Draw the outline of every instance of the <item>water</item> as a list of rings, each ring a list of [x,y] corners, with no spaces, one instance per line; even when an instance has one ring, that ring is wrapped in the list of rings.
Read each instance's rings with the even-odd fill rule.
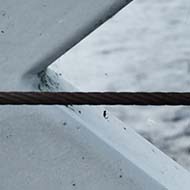
[[[73,83],[83,91],[190,91],[190,2],[187,0],[172,0],[168,1],[164,0],[136,0],[96,31],[60,59],[53,67],[60,72]],[[190,169],[190,108],[186,107],[141,107],[135,106],[127,107],[108,107],[109,110],[129,126],[135,129],[151,142],[171,157],[188,169]]]

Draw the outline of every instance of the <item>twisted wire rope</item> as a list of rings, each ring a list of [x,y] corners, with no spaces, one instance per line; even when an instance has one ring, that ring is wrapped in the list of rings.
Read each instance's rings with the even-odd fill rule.
[[[190,104],[190,92],[0,92],[0,105],[136,105],[147,106],[145,105],[159,106],[163,105],[176,106],[180,105],[189,106]]]

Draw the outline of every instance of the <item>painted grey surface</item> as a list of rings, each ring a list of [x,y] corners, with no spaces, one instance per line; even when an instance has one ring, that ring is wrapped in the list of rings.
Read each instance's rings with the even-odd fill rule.
[[[165,190],[162,186],[129,161],[118,152],[113,149],[90,131],[83,122],[73,117],[74,114],[68,113],[68,109],[60,110],[58,108],[44,107],[29,107],[25,108],[21,107],[13,107],[11,108],[6,108],[0,110],[1,115],[6,121],[6,125],[1,123],[0,148],[0,189],[5,190],[14,189],[18,190],[31,189],[47,190],[60,189],[78,189],[85,190],[114,189],[122,190],[126,189],[135,190],[147,190],[151,187],[156,190]]]
[[[44,189],[48,190],[55,189],[112,189],[147,190],[151,189],[160,190],[176,190],[180,189],[185,190],[189,189],[189,173],[176,163],[170,159],[128,127],[108,113],[108,118],[103,117],[104,108],[95,108],[87,106],[71,106],[67,107],[61,106],[3,106],[0,110],[0,188],[4,190],[15,189]],[[56,73],[48,68],[47,75],[41,75],[42,79],[40,86],[40,90],[59,91],[73,91],[75,89]]]
[[[136,0],[117,14],[115,17],[101,27],[61,58],[57,64],[56,69],[72,83],[83,91],[182,91],[190,91],[190,15],[190,4],[189,0],[175,0],[169,1],[147,0]],[[108,109],[125,123],[136,130],[155,145],[186,168],[190,170],[189,142],[190,120],[190,108],[181,106],[174,107],[166,106],[157,107],[115,106],[113,107],[109,106]]]
[[[35,74],[46,67],[82,39],[106,20],[131,1],[132,0],[76,0],[31,0],[33,1],[25,0],[0,0],[0,66],[4,74],[1,74],[1,80],[5,80],[7,81],[5,85],[1,84],[0,89],[8,89],[8,83],[17,82],[19,77],[26,77],[27,79],[31,78],[29,74]],[[12,85],[12,89],[17,88],[16,85]]]
[[[184,190],[189,189],[189,173],[150,144],[132,130],[124,125],[118,120],[110,115],[106,118],[102,117],[104,109],[85,106],[84,107],[32,106],[2,106],[0,109],[0,189],[5,190],[16,189],[20,190],[29,189],[44,189],[48,190],[57,189],[114,189],[147,190],[151,189],[160,190]],[[2,18],[1,27],[2,28],[0,44],[1,55],[0,72],[0,89],[19,90],[38,90],[37,86],[32,86],[32,80],[40,82],[39,86],[41,90],[71,91],[75,89],[58,75],[49,69],[45,75],[41,75],[39,80],[35,74],[50,63],[49,61],[54,59],[69,48],[83,36],[92,29],[98,18],[104,19],[110,16],[110,10],[117,10],[124,5],[127,1],[116,1],[112,0],[98,1],[52,1],[48,0],[43,2],[42,7],[39,8],[39,4],[43,1],[33,1],[27,2],[21,0],[13,1],[15,0],[1,1],[2,7],[1,14]]]

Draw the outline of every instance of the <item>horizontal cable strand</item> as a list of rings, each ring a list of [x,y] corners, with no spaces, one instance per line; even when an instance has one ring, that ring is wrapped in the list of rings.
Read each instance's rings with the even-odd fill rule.
[[[173,106],[182,105],[190,106],[190,92],[0,92],[0,105],[145,105],[143,106],[150,105],[154,106],[159,105],[169,105]]]

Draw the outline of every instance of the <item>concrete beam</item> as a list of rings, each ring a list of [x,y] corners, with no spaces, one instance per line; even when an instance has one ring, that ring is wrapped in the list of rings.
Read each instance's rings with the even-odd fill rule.
[[[188,190],[190,185],[190,178],[189,173],[121,122],[109,114],[105,117],[103,108],[71,106],[67,107],[49,106],[1,106],[0,112],[0,189],[5,190],[13,189],[18,190],[43,189],[47,190],[58,189],[76,189],[83,190],[96,189],[122,190],[126,189],[135,190]],[[37,74],[84,37],[95,28],[129,2],[125,0],[83,0],[79,1],[69,0],[35,0],[31,1],[19,0],[0,0],[1,7],[0,12],[0,90],[32,90],[71,91],[75,89],[55,72],[49,69],[37,78]]]

